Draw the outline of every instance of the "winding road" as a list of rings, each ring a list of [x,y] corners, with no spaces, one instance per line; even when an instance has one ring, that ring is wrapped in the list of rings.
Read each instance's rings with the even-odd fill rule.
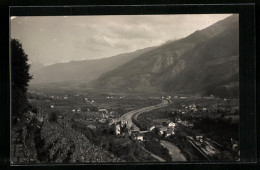
[[[166,100],[162,100],[162,103],[156,105],[143,108],[131,111],[125,114],[121,117],[121,120],[127,121],[127,126],[130,127],[132,126],[133,128],[133,130],[140,130],[139,127],[138,127],[133,123],[132,119],[136,119],[140,114],[146,112],[156,109],[167,106],[168,105],[168,101]]]

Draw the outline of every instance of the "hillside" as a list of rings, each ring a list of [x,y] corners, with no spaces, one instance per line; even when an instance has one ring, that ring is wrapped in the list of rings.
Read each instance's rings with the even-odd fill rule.
[[[220,87],[232,83],[238,82],[238,72],[239,36],[238,15],[233,15],[212,25],[202,30],[193,33],[185,38],[164,44],[135,58],[113,70],[104,74],[98,79],[92,83],[93,87],[104,89],[116,89],[122,91],[159,91],[185,93],[197,93],[201,94],[216,93],[214,92],[220,93],[221,89],[229,89]],[[237,85],[231,88],[234,89],[238,89]]]
[[[31,80],[30,84],[38,84],[53,83],[78,82],[82,82],[86,83],[91,81],[97,78],[104,73],[109,71],[117,67],[146,52],[154,48],[155,47],[149,47],[144,49],[138,50],[134,52],[126,53],[107,58],[88,60],[77,61],[73,61],[66,63],[59,63],[48,66],[34,72],[32,72],[33,78],[33,80]]]

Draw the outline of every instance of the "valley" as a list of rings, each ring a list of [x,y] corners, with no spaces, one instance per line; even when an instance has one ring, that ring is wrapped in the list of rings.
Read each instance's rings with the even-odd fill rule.
[[[93,163],[130,163],[177,162],[226,161],[240,161],[239,136],[240,109],[239,93],[239,19],[236,13],[201,30],[197,30],[185,37],[168,41],[157,46],[153,46],[109,57],[98,59],[78,60],[44,66],[38,63],[31,71],[32,77],[30,81],[30,74],[25,73],[29,81],[12,98],[15,102],[17,96],[23,98],[21,103],[18,99],[15,107],[23,110],[12,117],[12,147],[11,160],[13,164],[26,163],[78,164]],[[111,49],[123,45],[115,43],[121,38],[112,33],[114,40],[100,33],[83,42],[101,43],[101,48],[107,43]],[[138,38],[128,37],[134,45]],[[95,49],[95,54],[105,49]],[[26,65],[28,71],[31,65]],[[75,46],[79,49],[79,42]],[[19,81],[19,70],[17,76]]]

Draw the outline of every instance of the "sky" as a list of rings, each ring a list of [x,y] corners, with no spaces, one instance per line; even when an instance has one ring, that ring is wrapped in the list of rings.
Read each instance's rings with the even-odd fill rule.
[[[110,57],[119,54],[133,51],[147,47],[157,46],[169,40],[173,40],[183,38],[196,31],[207,27],[231,15],[232,14],[194,14],[190,15],[186,14],[187,15],[125,15],[103,16],[48,16],[12,17],[10,22],[11,38],[19,39],[23,47],[26,54],[28,54],[29,63],[34,64],[50,65],[55,63],[59,63],[72,61],[103,58]]]

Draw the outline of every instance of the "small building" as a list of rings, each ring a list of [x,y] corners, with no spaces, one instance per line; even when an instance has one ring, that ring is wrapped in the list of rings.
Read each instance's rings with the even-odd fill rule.
[[[120,135],[121,129],[121,125],[119,123],[115,123],[117,124],[114,124],[114,131],[115,135]]]
[[[54,108],[54,105],[50,105],[51,108]]]
[[[166,130],[167,130],[167,127],[162,127],[157,129],[159,130],[157,131],[159,135],[163,135]]]
[[[66,100],[69,98],[66,96],[63,98]]]
[[[76,110],[77,109],[72,109],[72,112],[75,112]]]
[[[169,122],[167,126],[170,127],[175,127],[177,125],[175,123],[171,122]]]
[[[131,135],[132,139],[140,141],[143,141],[143,134],[142,134],[138,132],[134,132],[134,134],[132,131]]]
[[[199,135],[194,138],[198,141],[203,142],[203,136]]]
[[[190,108],[196,108],[196,106],[193,102],[193,104],[188,107]]]
[[[174,133],[173,129],[167,129],[164,133],[165,137],[170,137],[168,136],[174,135]]]
[[[178,99],[179,97],[178,96],[174,96],[174,99]]]

